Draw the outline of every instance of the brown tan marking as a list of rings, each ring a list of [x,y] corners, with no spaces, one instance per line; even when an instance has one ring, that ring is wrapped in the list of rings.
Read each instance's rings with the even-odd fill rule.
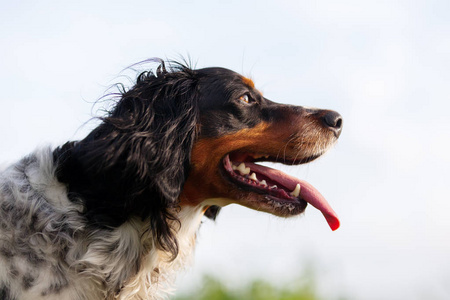
[[[250,78],[244,77],[242,79],[244,84],[253,89],[254,87],[255,89],[255,85],[254,83]]]
[[[208,198],[230,197],[230,191],[233,187],[227,182],[224,181],[219,172],[220,165],[223,158],[226,154],[237,149],[246,148],[251,146],[256,147],[261,141],[267,133],[268,124],[262,123],[254,128],[241,130],[233,134],[227,135],[217,138],[211,138],[201,139],[195,143],[191,156],[191,169],[190,174],[184,186],[182,194],[180,197],[181,205],[196,205]]]

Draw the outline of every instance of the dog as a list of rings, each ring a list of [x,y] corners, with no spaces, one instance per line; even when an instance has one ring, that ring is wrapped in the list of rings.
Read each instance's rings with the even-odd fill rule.
[[[41,299],[87,299],[163,299],[170,293],[176,273],[188,263],[195,245],[196,235],[203,216],[215,219],[222,207],[234,203],[281,217],[295,216],[303,212],[308,203],[321,211],[333,231],[339,227],[339,219],[328,203],[311,184],[257,163],[262,161],[294,165],[305,164],[319,157],[336,142],[341,132],[343,120],[337,112],[276,103],[267,99],[256,89],[252,80],[230,70],[218,67],[195,69],[183,63],[159,60],[157,70],[140,73],[133,88],[121,90],[111,110],[100,120],[99,125],[82,140],[68,142],[56,148],[39,149],[2,171],[0,177],[0,298],[4,300]]]

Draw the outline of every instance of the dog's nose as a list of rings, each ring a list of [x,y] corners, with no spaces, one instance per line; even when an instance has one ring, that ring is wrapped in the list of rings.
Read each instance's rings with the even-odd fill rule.
[[[334,131],[336,138],[337,136],[338,138],[341,133],[343,124],[343,120],[342,116],[338,113],[334,111],[328,111],[323,117],[323,121],[326,126],[331,130]]]

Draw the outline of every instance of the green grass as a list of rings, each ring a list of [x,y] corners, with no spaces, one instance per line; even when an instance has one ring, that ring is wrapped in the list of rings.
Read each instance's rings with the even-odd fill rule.
[[[314,272],[310,270],[289,286],[278,287],[264,280],[254,280],[242,287],[231,289],[226,286],[216,278],[211,276],[205,276],[202,281],[201,287],[198,291],[194,291],[188,294],[176,296],[173,300],[323,300],[319,296],[316,289]],[[337,296],[333,299],[343,300],[347,298]]]

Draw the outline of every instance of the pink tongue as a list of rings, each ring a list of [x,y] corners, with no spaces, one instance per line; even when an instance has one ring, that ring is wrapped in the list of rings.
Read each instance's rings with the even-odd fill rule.
[[[294,190],[297,184],[300,184],[301,188],[300,193],[300,197],[313,206],[322,212],[330,227],[333,231],[339,228],[340,222],[336,214],[326,200],[320,193],[320,192],[307,182],[288,175],[278,170],[255,164],[251,163],[245,163],[245,165],[251,169],[251,170],[264,175],[273,181],[277,182],[290,190]]]

